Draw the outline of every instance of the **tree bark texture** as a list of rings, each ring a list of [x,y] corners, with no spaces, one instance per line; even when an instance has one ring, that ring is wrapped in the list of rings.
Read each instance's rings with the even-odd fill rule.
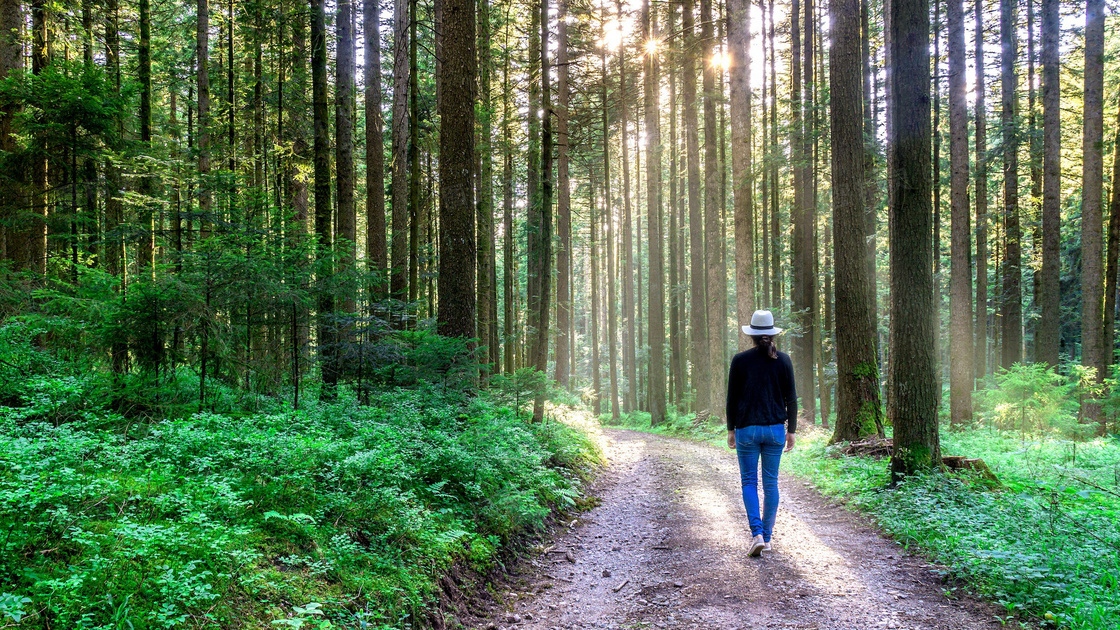
[[[896,477],[932,467],[940,462],[937,410],[939,395],[936,386],[935,334],[932,315],[934,291],[932,270],[931,145],[929,13],[928,0],[916,0],[911,2],[892,2],[890,9],[890,51],[893,68],[890,83],[891,124],[890,158],[893,163],[890,234],[891,310],[890,412],[895,436],[890,469]]]
[[[1042,222],[1042,259],[1039,302],[1041,311],[1036,330],[1035,349],[1035,360],[1056,368],[1059,361],[1060,335],[1060,213],[1061,179],[1060,88],[1060,74],[1058,44],[1060,31],[1059,0],[1042,0],[1042,105],[1043,109]]]
[[[394,13],[393,79],[391,184],[390,189],[392,204],[390,270],[390,292],[395,299],[406,299],[408,290],[408,260],[409,226],[408,191],[408,163],[409,127],[408,104],[409,78],[409,0],[395,0]]]
[[[645,60],[645,126],[647,146],[646,159],[647,206],[649,246],[649,324],[648,328],[649,360],[648,395],[651,424],[655,426],[663,423],[667,420],[666,401],[665,345],[664,243],[662,180],[662,147],[660,135],[660,49],[653,45]],[[645,0],[643,10],[648,42],[659,42],[660,32],[650,0]]]
[[[376,279],[370,289],[370,299],[381,299],[384,293],[387,268],[387,251],[384,182],[384,122],[381,109],[382,95],[381,69],[380,0],[364,0],[363,12],[364,40],[364,82],[366,181],[366,254],[369,270]]]
[[[686,48],[682,66],[682,112],[686,151],[688,215],[690,246],[690,303],[692,382],[695,394],[694,409],[698,411],[709,409],[711,405],[711,380],[715,377],[710,373],[709,350],[708,340],[710,332],[707,327],[706,274],[704,247],[703,212],[701,201],[698,116],[696,87],[697,45],[694,32],[693,0],[682,0],[682,29]]]
[[[964,25],[965,19],[963,0],[947,0],[949,64],[950,188],[951,239],[950,296],[950,417],[952,426],[960,426],[972,419],[972,323],[971,319],[970,210],[968,200],[969,167],[965,75],[966,71]]]
[[[866,183],[863,120],[862,68],[860,50],[860,0],[830,0],[829,13],[832,28],[829,72],[832,156],[833,214],[833,250],[835,258],[836,351],[837,363],[837,413],[832,442],[858,440],[878,432],[882,419],[878,369],[874,342],[874,311],[870,301],[869,278],[864,242],[866,230],[866,215],[863,205]]]
[[[1018,127],[1019,106],[1017,69],[1018,51],[1016,11],[1013,0],[1000,0],[1001,63],[1001,137],[1003,148],[1003,177],[1004,181],[1003,222],[1004,233],[1003,292],[1001,303],[1001,367],[1008,368],[1022,360],[1022,341],[1021,234],[1019,204],[1018,159],[1019,136]]]
[[[976,117],[975,145],[976,163],[974,182],[976,202],[976,282],[974,364],[975,376],[978,381],[988,375],[988,249],[987,244],[988,222],[988,167],[986,128],[986,79],[984,69],[983,34],[983,0],[975,0],[975,17],[977,32],[975,53]]]
[[[337,189],[336,247],[341,247],[339,273],[348,274],[353,272],[357,243],[353,145],[354,127],[355,77],[353,14],[353,0],[338,0],[336,21],[335,108],[335,178]],[[343,312],[352,313],[356,310],[355,293],[347,290],[341,306]]]
[[[1081,221],[1082,365],[1096,370],[1095,382],[1102,382],[1110,349],[1105,349],[1103,342],[1102,232],[1103,168],[1103,111],[1105,4],[1103,0],[1086,0],[1083,136],[1083,171]],[[1082,411],[1087,421],[1099,423],[1099,433],[1104,434],[1107,420],[1103,415],[1099,404],[1091,403]]]
[[[750,0],[729,0],[727,18],[728,52],[730,56],[729,70],[732,147],[732,182],[734,205],[736,280],[736,313],[738,322],[749,322],[756,305],[755,233],[753,195],[752,130],[750,77]],[[741,326],[736,326],[737,347],[740,352],[750,347],[749,338],[741,332]]]

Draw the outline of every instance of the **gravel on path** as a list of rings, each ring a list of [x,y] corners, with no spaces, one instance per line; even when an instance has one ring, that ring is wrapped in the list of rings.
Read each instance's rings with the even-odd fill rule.
[[[483,616],[459,618],[468,628],[553,630],[653,628],[737,630],[771,628],[830,630],[964,630],[998,627],[996,607],[969,597],[948,598],[939,569],[881,536],[865,519],[822,496],[807,482],[784,473],[779,476],[780,504],[771,551],[756,559],[746,555],[751,538],[744,510],[736,458],[732,451],[701,443],[624,430],[607,429],[601,444],[609,464],[591,490],[602,502],[557,531],[551,541],[529,552],[497,587],[496,601]]]

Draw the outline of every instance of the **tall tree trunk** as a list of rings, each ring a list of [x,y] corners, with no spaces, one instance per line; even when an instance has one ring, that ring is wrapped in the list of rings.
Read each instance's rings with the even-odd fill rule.
[[[44,275],[46,271],[49,190],[50,184],[49,161],[47,157],[38,155],[31,158],[31,213],[22,220],[27,226],[22,249],[24,256],[16,260],[17,267],[33,271],[40,275]],[[30,0],[31,20],[31,57],[33,74],[39,75],[51,64],[50,51],[50,43],[49,8],[46,0]]]
[[[679,410],[683,389],[683,373],[687,368],[683,365],[682,346],[680,283],[678,260],[681,253],[678,244],[679,233],[676,227],[680,209],[679,147],[678,142],[677,74],[676,67],[679,62],[679,39],[674,39],[667,53],[669,102],[669,152],[668,255],[669,357],[668,404],[675,405]],[[675,33],[677,29],[676,23],[677,5],[671,2],[666,8],[666,32]]]
[[[479,102],[478,115],[479,141],[477,149],[480,159],[477,207],[477,232],[478,266],[477,272],[478,302],[476,306],[478,317],[478,336],[487,353],[485,363],[494,367],[499,360],[496,321],[496,282],[493,204],[493,153],[491,140],[493,132],[493,106],[491,96],[491,41],[490,0],[478,0],[478,94]],[[484,372],[488,374],[493,367],[488,367]]]
[[[1060,27],[1059,16],[1059,0],[1042,0],[1042,67],[1043,144],[1042,255],[1039,289],[1040,318],[1037,325],[1035,340],[1035,360],[1056,368],[1059,362],[1060,330],[1060,187],[1061,183],[1060,84],[1058,49]]]
[[[729,0],[727,18],[732,139],[732,175],[734,202],[737,322],[748,322],[756,305],[753,186],[751,94],[750,31],[750,0]],[[736,334],[738,350],[742,351],[748,349],[749,339],[740,331]]]
[[[703,63],[702,88],[703,96],[704,146],[704,220],[705,274],[696,277],[706,277],[707,297],[706,301],[707,319],[709,408],[713,418],[722,418],[725,390],[723,356],[723,329],[726,325],[726,316],[720,299],[726,291],[726,276],[721,273],[723,232],[721,219],[722,209],[720,201],[720,170],[718,156],[720,139],[717,132],[717,106],[716,65],[707,61],[713,58],[714,42],[712,0],[700,0],[701,32],[701,47]]]
[[[120,38],[119,31],[119,6],[116,0],[106,0],[105,48],[107,73],[112,83],[112,93],[119,97],[121,90]],[[122,228],[124,222],[123,187],[121,171],[115,160],[108,159],[105,168],[106,190],[105,215],[105,232],[109,234]],[[206,72],[207,42],[203,28],[208,22],[208,9],[204,0],[200,0],[198,8],[199,102],[200,130],[207,129],[202,123],[209,120],[209,101],[208,84],[205,80]],[[117,290],[123,295],[127,288],[128,280],[124,244],[119,236],[110,236],[103,247],[107,272],[117,278]],[[209,219],[209,183],[205,180],[209,170],[208,150],[209,136],[207,131],[199,131],[200,206],[201,220],[208,231]],[[111,368],[115,377],[127,371],[128,361],[128,347],[123,341],[115,340],[111,347]],[[108,144],[111,150],[119,151],[123,142],[123,119],[116,115]],[[207,346],[204,340],[202,350],[202,364],[200,376],[200,388],[205,387]]]
[[[781,243],[779,208],[779,166],[780,154],[778,146],[777,105],[778,101],[776,64],[774,0],[769,0],[768,7],[769,22],[770,78],[770,90],[772,105],[770,112],[770,153],[771,157],[770,172],[770,226],[771,236],[770,240],[772,265],[771,276],[771,298],[773,307],[779,306],[783,300],[783,280],[781,259],[779,255]]]
[[[589,335],[591,344],[591,380],[593,399],[593,412],[597,418],[602,412],[602,396],[600,340],[600,315],[601,309],[599,271],[600,266],[599,253],[599,245],[600,239],[598,233],[599,212],[595,199],[595,183],[593,177],[590,183],[588,200],[589,206],[590,286],[591,300],[590,323]]]
[[[979,380],[987,376],[988,330],[988,253],[987,243],[988,221],[988,186],[985,94],[986,90],[984,66],[983,9],[984,0],[975,0],[976,44],[975,52],[976,120],[975,142],[976,166],[974,176],[974,185],[976,197],[976,281],[974,364],[974,377]]]
[[[561,387],[569,388],[570,348],[568,344],[572,309],[568,271],[571,253],[571,219],[570,196],[568,111],[569,103],[569,74],[567,30],[567,0],[558,0],[557,41],[557,66],[558,80],[557,89],[558,107],[556,112],[558,153],[557,170],[557,217],[558,239],[556,256],[557,274],[557,304],[556,308],[557,330],[555,357],[555,378]]]
[[[438,104],[441,122],[439,173],[440,188],[439,233],[438,327],[441,334],[456,337],[473,337],[476,331],[475,263],[476,259],[472,171],[474,158],[474,122],[476,63],[476,22],[474,0],[443,0],[444,21],[442,30],[436,34],[441,40],[445,58],[438,79],[443,97]]]
[[[528,255],[531,264],[529,270],[530,276],[536,276],[533,285],[537,291],[528,295],[529,325],[534,331],[531,359],[536,370],[544,373],[547,369],[552,265],[552,115],[550,83],[548,0],[539,0],[541,106],[543,117],[541,128],[540,179],[540,194],[531,207],[533,214],[527,227],[531,237]],[[543,394],[539,394],[534,402],[533,421],[543,420],[544,404]]]
[[[706,296],[707,290],[707,274],[705,264],[703,218],[699,161],[699,137],[696,95],[697,44],[694,33],[693,0],[682,0],[682,27],[685,44],[685,53],[682,66],[682,94],[683,104],[681,114],[683,121],[686,151],[688,218],[690,238],[690,302],[692,381],[695,394],[694,407],[696,412],[711,409],[711,382],[715,377],[710,373],[708,316]]]
[[[1045,247],[1042,226],[1042,136],[1037,125],[1036,90],[1036,44],[1035,0],[1027,0],[1028,68],[1027,80],[1028,94],[1028,139],[1030,186],[1029,221],[1033,251],[1030,265],[1036,270],[1032,274],[1031,301],[1031,312],[1026,315],[1026,352],[1025,361],[1039,362],[1038,337],[1038,318],[1041,301],[1041,288],[1042,276],[1041,269],[1035,266],[1035,261],[1041,262],[1041,254]]]
[[[353,274],[357,242],[353,147],[354,121],[353,111],[355,78],[353,15],[353,0],[338,0],[336,22],[337,44],[336,49],[335,80],[335,171],[337,194],[336,248],[341,247],[340,266],[336,271],[344,275]],[[356,310],[355,291],[346,291],[340,309],[345,313],[352,313]]]
[[[378,300],[384,297],[387,266],[387,251],[384,182],[384,122],[381,109],[382,95],[381,68],[380,0],[364,0],[363,11],[364,51],[364,80],[366,187],[366,254],[369,270],[376,280],[370,287],[370,300]]]
[[[890,413],[894,428],[894,445],[890,468],[895,478],[940,464],[937,408],[939,393],[936,389],[935,331],[932,326],[933,302],[931,200],[931,157],[929,9],[927,0],[916,0],[911,2],[890,2],[890,54],[893,65],[890,84],[890,103],[893,110],[890,141],[890,155],[893,165],[890,236],[891,310]]]
[[[660,136],[660,30],[657,24],[657,18],[649,0],[643,0],[643,17],[647,39],[651,44],[645,59],[645,126],[647,147],[646,160],[647,207],[649,246],[649,325],[648,329],[649,357],[649,409],[653,427],[663,423],[667,420],[666,401],[665,344],[664,248],[662,189],[662,148]]]
[[[1101,383],[1111,350],[1103,346],[1102,287],[1102,229],[1103,169],[1103,110],[1105,5],[1104,0],[1086,0],[1083,136],[1083,171],[1081,219],[1082,365],[1096,370],[1095,382]],[[1108,419],[1102,414],[1098,401],[1086,401],[1083,412],[1086,421],[1099,423],[1098,434],[1105,435]]]
[[[612,207],[610,158],[610,132],[608,110],[608,78],[607,48],[603,45],[600,56],[602,77],[601,90],[601,109],[603,176],[603,184],[606,221],[609,231],[606,238],[608,258],[607,280],[608,284],[608,353],[610,365],[611,385],[611,414],[612,422],[618,422],[620,418],[619,375],[617,362],[618,310],[613,303],[616,295],[615,278],[616,269],[615,256],[615,232]],[[605,39],[605,25],[607,21],[607,10],[604,2],[602,9],[600,32],[601,39]],[[595,207],[592,203],[592,216]],[[592,358],[593,365],[598,365]]]
[[[11,169],[3,174],[3,181],[8,192],[0,203],[0,218],[9,220],[0,224],[0,259],[11,259],[18,265],[25,264],[26,235],[13,223],[8,223],[22,210],[25,182],[25,173]],[[23,69],[22,45],[19,35],[24,18],[20,0],[3,0],[0,4],[0,82]],[[6,101],[0,107],[0,151],[12,153],[18,148],[18,142],[12,120],[21,110],[18,102]]]
[[[144,151],[150,151],[152,137],[152,86],[151,74],[152,70],[151,51],[151,13],[150,0],[139,0],[139,6],[138,77],[140,84],[139,122],[140,130],[140,141]],[[146,172],[141,175],[139,183],[140,203],[140,225],[141,239],[138,249],[138,263],[140,268],[147,271],[148,278],[152,279],[154,272],[154,215],[153,210],[154,184],[151,173]]]
[[[833,250],[835,258],[835,283],[837,382],[837,412],[832,442],[857,440],[878,433],[882,417],[877,359],[874,343],[869,343],[875,336],[875,317],[868,287],[870,281],[864,244],[866,229],[866,213],[863,207],[866,183],[864,171],[866,167],[860,46],[860,0],[830,0],[830,67],[829,72],[833,205]]]
[[[1009,369],[1014,363],[1022,361],[1021,233],[1018,196],[1018,149],[1019,145],[1018,120],[1019,112],[1017,78],[1018,43],[1016,34],[1017,22],[1013,0],[1000,0],[1001,64],[1001,93],[1002,97],[1001,124],[1002,128],[1004,195],[1003,220],[1005,244],[1004,248],[1002,313],[1002,343],[1001,366]]]
[[[637,317],[635,279],[637,271],[634,255],[629,144],[629,97],[625,49],[624,45],[619,47],[619,78],[620,142],[622,153],[623,209],[622,232],[622,252],[620,259],[623,269],[622,276],[623,280],[622,315],[624,325],[622,358],[627,387],[624,399],[624,410],[630,412],[638,409],[637,342]],[[622,22],[623,12],[621,0],[616,0],[617,19]]]
[[[816,287],[813,254],[815,210],[812,206],[810,145],[806,121],[810,114],[811,103],[804,102],[802,91],[811,85],[811,32],[806,28],[804,40],[804,84],[802,80],[802,8],[799,0],[793,0],[791,23],[793,64],[791,88],[791,157],[794,179],[794,199],[792,209],[791,263],[792,269],[792,322],[798,334],[793,340],[792,357],[802,412],[806,425],[815,422],[814,349]],[[810,27],[811,0],[807,0],[803,8],[805,26]]]
[[[391,191],[392,204],[390,270],[390,293],[397,299],[406,299],[408,290],[408,246],[409,242],[408,171],[409,120],[408,111],[409,71],[409,52],[410,46],[408,9],[412,0],[395,0],[394,11],[394,47],[392,129]]]
[[[1120,109],[1118,109],[1116,137],[1114,141],[1113,170],[1111,184],[1111,197],[1109,209],[1109,219],[1106,272],[1103,346],[1106,350],[1105,360],[1108,369],[1117,362],[1113,350],[1115,341],[1115,318],[1117,291],[1117,276],[1120,263]]]
[[[948,0],[949,95],[951,240],[950,317],[950,425],[960,427],[972,419],[972,330],[971,315],[970,215],[968,200],[969,159],[968,155],[967,110],[965,90],[966,67],[964,26],[965,18],[963,0]],[[966,314],[959,318],[953,314]]]
[[[510,83],[510,56],[509,26],[507,23],[503,51],[503,114],[502,118],[503,134],[503,229],[504,235],[503,258],[503,321],[504,353],[504,369],[507,374],[512,374],[515,370],[517,349],[520,345],[520,340],[515,337],[516,321],[516,302],[517,296],[514,264],[515,266],[513,211],[513,177],[512,114],[511,102],[513,98]]]
[[[323,388],[320,396],[328,398],[333,397],[338,378],[335,346],[334,295],[325,285],[325,280],[334,273],[330,262],[333,243],[332,233],[331,176],[329,148],[327,77],[327,57],[324,6],[324,0],[311,0],[311,49],[314,143],[315,232],[317,237],[318,275],[320,284],[317,303],[318,319],[317,341],[319,345]]]
[[[420,242],[423,237],[421,231],[423,210],[421,206],[420,189],[419,108],[418,21],[418,0],[411,0],[409,6],[409,90],[408,197],[409,221],[408,254],[408,301],[414,304],[419,301],[421,285],[420,278]],[[432,238],[426,239],[431,244]],[[433,309],[428,308],[429,315]]]

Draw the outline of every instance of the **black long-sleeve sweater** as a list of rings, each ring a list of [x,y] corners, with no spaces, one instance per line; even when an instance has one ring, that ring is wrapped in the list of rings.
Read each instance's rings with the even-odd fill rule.
[[[797,403],[793,369],[790,357],[779,350],[777,359],[771,359],[763,349],[755,347],[735,355],[730,364],[726,402],[726,418],[728,430],[757,425],[787,424],[787,433],[795,433],[797,422]]]

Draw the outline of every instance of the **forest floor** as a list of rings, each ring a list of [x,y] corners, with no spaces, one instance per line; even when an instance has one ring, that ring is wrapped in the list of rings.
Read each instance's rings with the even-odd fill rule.
[[[880,535],[863,517],[822,496],[805,480],[782,473],[779,484],[781,499],[771,552],[748,558],[750,534],[742,503],[737,462],[733,452],[702,443],[630,431],[608,429],[600,436],[607,466],[590,491],[601,503],[558,529],[548,541],[528,551],[503,577],[468,606],[473,615],[461,610],[459,619],[467,628],[552,630],[653,628],[706,629],[791,628],[823,630],[859,630],[886,629],[958,630],[999,627],[998,607],[957,593],[942,582],[943,571]]]

